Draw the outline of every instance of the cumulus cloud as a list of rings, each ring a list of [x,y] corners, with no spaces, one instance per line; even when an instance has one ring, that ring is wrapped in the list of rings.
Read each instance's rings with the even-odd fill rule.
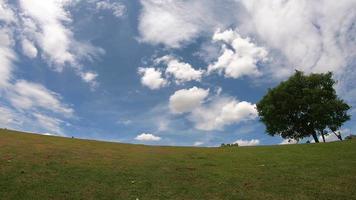
[[[162,77],[162,73],[159,69],[155,69],[155,68],[150,67],[148,68],[139,68],[138,72],[142,77],[141,76],[141,81],[142,85],[146,86],[151,89],[154,90],[160,89],[168,84],[167,80],[166,80]]]
[[[93,88],[97,87],[98,83],[96,80],[97,80],[98,74],[96,72],[92,72],[88,71],[90,72],[81,72],[80,75],[83,81],[84,81],[90,84],[92,89],[95,89]]]
[[[237,78],[244,76],[257,76],[261,75],[257,65],[260,62],[266,61],[268,53],[266,49],[262,47],[257,46],[252,42],[250,38],[243,38],[235,31],[230,29],[223,31],[217,31],[213,37],[213,41],[219,42],[223,43],[221,50],[222,53],[216,62],[208,66],[208,72],[217,71],[223,71],[226,77]]]
[[[197,70],[192,67],[189,63],[182,62],[175,58],[171,56],[165,56],[155,60],[156,63],[160,63],[163,62],[167,65],[165,73],[174,77],[176,81],[177,84],[184,82],[196,80],[194,81],[200,81],[204,72],[204,70],[199,69]]]
[[[123,16],[125,14],[126,10],[126,8],[122,3],[118,2],[111,2],[107,0],[103,0],[96,2],[96,9],[100,10],[104,10],[111,11],[115,17],[119,18]]]
[[[193,87],[189,89],[184,89],[176,91],[171,97],[170,95],[169,104],[169,105],[171,112],[176,113],[183,113],[190,112],[194,109],[202,104],[204,100],[209,94],[209,90],[195,87]]]
[[[173,56],[168,55],[153,59],[153,66],[145,68],[142,67],[138,69],[138,73],[142,76],[141,83],[151,89],[158,89],[165,86],[169,84],[168,80],[173,79],[176,84],[181,84],[185,82],[194,81],[201,81],[202,76],[204,75],[205,71],[201,69],[195,69],[188,63],[182,62],[178,59]],[[159,67],[165,67],[165,74],[160,70]]]
[[[195,128],[206,131],[219,130],[223,129],[227,125],[235,124],[249,120],[253,120],[257,118],[257,111],[254,104],[244,101],[239,101],[233,98],[229,97],[214,97],[208,104],[200,106],[193,110],[188,118],[195,124]]]
[[[142,141],[160,141],[161,139],[161,137],[156,136],[152,134],[147,133],[143,133],[135,137],[135,140]]]
[[[256,146],[260,144],[260,140],[256,139],[248,140],[244,140],[238,139],[240,140],[235,141],[234,144],[238,144],[240,146]]]
[[[193,87],[189,89],[182,89],[177,91],[172,95],[170,96],[169,103],[169,108],[172,113],[179,114],[188,113],[188,119],[193,122],[196,129],[206,131],[219,130],[223,129],[227,125],[236,124],[244,121],[253,120],[257,117],[257,111],[254,104],[244,101],[239,101],[234,98],[230,97],[223,97],[218,95],[210,98],[208,98],[209,94],[209,89],[204,89],[196,87]]]

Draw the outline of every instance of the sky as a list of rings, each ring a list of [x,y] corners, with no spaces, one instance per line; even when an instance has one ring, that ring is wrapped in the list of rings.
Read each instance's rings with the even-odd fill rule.
[[[296,69],[309,73],[320,73],[332,71],[337,82],[335,88],[339,96],[352,106],[349,114],[356,115],[356,0],[314,0],[167,0],[0,0],[0,127],[51,135],[119,142],[158,145],[197,146],[218,146],[222,143],[238,143],[245,146],[258,145],[285,144],[294,142],[267,135],[264,126],[259,120],[255,105],[268,90],[289,77]],[[342,128],[344,136],[356,132],[356,117],[352,117]],[[331,134],[327,140],[336,140]]]

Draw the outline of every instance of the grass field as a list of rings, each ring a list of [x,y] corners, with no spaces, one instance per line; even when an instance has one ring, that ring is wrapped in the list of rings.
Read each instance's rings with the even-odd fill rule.
[[[159,147],[102,142],[28,134],[0,129],[0,199],[119,199],[126,200],[181,199],[185,200],[196,199],[212,200],[218,199],[356,199],[356,140],[323,144],[222,148],[164,147]]]

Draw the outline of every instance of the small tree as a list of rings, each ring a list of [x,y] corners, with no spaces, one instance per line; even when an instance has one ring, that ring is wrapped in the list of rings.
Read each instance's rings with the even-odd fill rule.
[[[278,135],[284,138],[295,139],[297,140],[306,137],[313,136],[316,143],[319,142],[318,135],[322,136],[325,143],[325,130],[329,129],[335,133],[350,117],[346,112],[351,108],[343,100],[337,97],[335,89],[333,87],[336,83],[332,78],[332,72],[327,73],[304,75],[304,72],[296,71],[294,75],[274,88],[269,90],[268,92],[257,105],[257,109],[261,120],[266,126],[267,133],[273,136]]]

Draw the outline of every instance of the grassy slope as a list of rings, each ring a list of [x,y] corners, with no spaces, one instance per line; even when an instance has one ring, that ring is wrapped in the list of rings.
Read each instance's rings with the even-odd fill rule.
[[[294,145],[261,147],[217,148],[154,147],[138,145],[119,144],[26,134],[10,131],[0,130],[0,199],[141,199],[241,199],[356,199],[356,140],[324,144]]]

